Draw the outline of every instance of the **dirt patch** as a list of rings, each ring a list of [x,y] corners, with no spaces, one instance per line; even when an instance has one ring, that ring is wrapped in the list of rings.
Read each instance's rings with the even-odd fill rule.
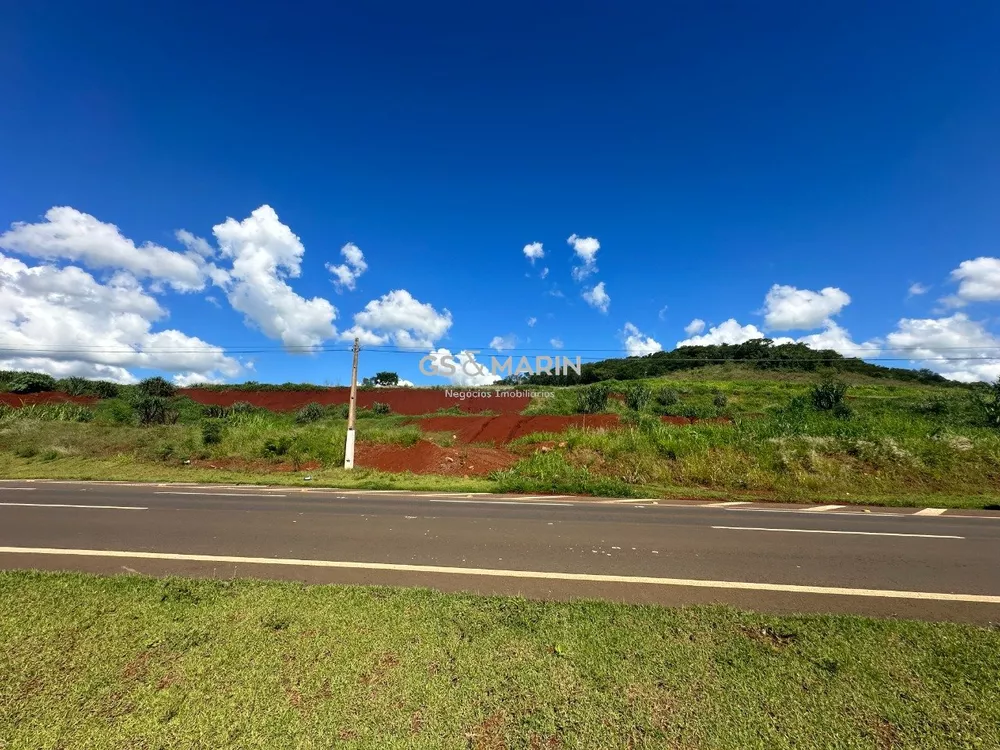
[[[584,429],[614,429],[620,426],[619,415],[611,414],[564,416],[522,416],[517,414],[486,417],[433,416],[414,421],[425,432],[451,432],[460,443],[491,443],[495,445],[502,445],[529,434],[548,432],[562,432],[572,426]]]
[[[40,393],[26,394],[0,393],[0,404],[11,406],[16,408],[39,404],[50,404],[71,403],[81,405],[94,405],[98,399],[90,396],[73,396],[59,392],[42,392]]]
[[[376,402],[388,403],[394,413],[406,415],[428,414],[438,410],[457,407],[463,412],[471,414],[489,411],[504,414],[517,414],[527,407],[531,399],[523,396],[513,397],[502,395],[504,391],[450,391],[450,393],[477,393],[476,397],[463,398],[449,394],[443,389],[399,388],[358,390],[358,407],[369,408]],[[180,389],[179,393],[199,403],[228,406],[241,401],[250,403],[255,406],[275,411],[292,411],[314,402],[323,405],[349,404],[349,388],[340,387],[295,391],[265,391],[211,390],[199,388]]]
[[[420,474],[433,474],[467,476],[484,476],[496,470],[508,468],[519,460],[519,456],[503,449],[496,448],[467,446],[444,448],[427,441],[420,441],[410,447],[389,444],[357,443],[355,461],[357,466],[389,472],[410,472]]]

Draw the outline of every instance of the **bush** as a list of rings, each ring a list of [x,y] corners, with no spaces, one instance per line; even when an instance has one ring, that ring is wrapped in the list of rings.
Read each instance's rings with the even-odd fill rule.
[[[600,383],[581,388],[577,393],[577,413],[591,414],[603,412],[606,408],[609,395],[609,390],[607,386]]]
[[[387,415],[391,413],[391,408],[389,404],[381,402],[374,402],[372,405],[371,410],[373,414],[379,416],[383,416]]]
[[[251,402],[239,401],[232,404],[228,411],[229,415],[251,414],[258,410]]]
[[[655,392],[654,399],[657,405],[661,407],[667,407],[675,405],[680,400],[677,391],[669,387],[664,387]]]
[[[291,450],[294,440],[289,436],[281,436],[281,437],[269,439],[265,443],[262,451],[263,457],[272,458],[283,457]]]
[[[205,405],[202,405],[201,410],[203,416],[212,419],[222,419],[230,415],[230,411],[227,407],[215,404],[209,404]]]
[[[213,419],[209,419],[202,422],[201,428],[202,438],[202,442],[206,445],[214,445],[221,442],[223,425],[221,421]]]
[[[982,421],[985,425],[994,429],[1000,429],[1000,377],[998,380],[990,384],[980,392],[976,393],[974,397],[980,413]]]
[[[159,397],[163,398],[175,396],[177,388],[173,384],[161,377],[156,376],[142,380],[137,386],[137,390],[142,396],[151,397]]]
[[[332,406],[328,408],[328,412],[331,417],[338,419],[347,419],[349,415],[349,404],[337,404],[339,405]]]
[[[839,419],[849,419],[853,417],[854,413],[850,406],[845,403],[841,402],[836,404],[832,410],[831,409],[833,416]]]
[[[319,403],[312,402],[298,410],[295,415],[295,422],[299,424],[305,424],[317,421],[325,416],[325,410]]]
[[[641,411],[646,408],[652,398],[652,392],[650,388],[642,383],[635,383],[625,390],[625,405],[630,409],[636,411]]]
[[[139,425],[172,424],[177,421],[177,412],[169,408],[166,398],[151,396],[141,396],[133,402],[133,410]]]
[[[56,381],[52,376],[42,373],[24,372],[17,374],[9,380],[8,390],[13,393],[24,394],[51,391],[55,389],[56,385]]]
[[[726,408],[728,404],[728,398],[724,393],[718,392],[713,396],[713,405],[717,408],[722,409]]]
[[[816,410],[823,411],[831,411],[835,409],[844,402],[847,390],[847,385],[843,382],[832,379],[825,379],[811,389],[810,396],[813,406]]]
[[[109,381],[97,380],[92,380],[74,376],[58,380],[56,384],[56,389],[69,395],[76,396],[92,396],[103,399],[114,398],[120,395],[121,387],[117,384]]]

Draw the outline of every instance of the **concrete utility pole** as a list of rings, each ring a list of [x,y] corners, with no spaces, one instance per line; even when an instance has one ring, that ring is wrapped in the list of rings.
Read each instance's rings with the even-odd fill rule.
[[[356,412],[357,390],[357,380],[359,345],[359,339],[355,337],[353,348],[353,357],[348,422],[345,451],[344,469],[353,469],[354,465],[355,439]]]

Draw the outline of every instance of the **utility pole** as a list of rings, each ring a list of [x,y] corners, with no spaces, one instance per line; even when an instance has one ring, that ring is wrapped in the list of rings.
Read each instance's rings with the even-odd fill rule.
[[[349,408],[347,434],[346,438],[344,468],[347,469],[353,469],[354,465],[357,385],[358,358],[359,352],[359,339],[355,337],[353,348],[353,358]]]

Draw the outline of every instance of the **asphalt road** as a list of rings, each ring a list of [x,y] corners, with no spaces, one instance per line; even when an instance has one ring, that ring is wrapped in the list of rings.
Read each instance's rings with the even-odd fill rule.
[[[718,602],[769,612],[838,612],[984,623],[1000,621],[1000,514],[915,514],[913,509],[867,513],[838,506],[809,507],[695,503],[595,502],[578,498],[504,498],[449,494],[417,494],[162,485],[4,482],[0,484],[0,567],[94,572],[266,577],[317,583],[351,583],[430,586],[434,588],[550,598],[594,598],[673,605]]]

